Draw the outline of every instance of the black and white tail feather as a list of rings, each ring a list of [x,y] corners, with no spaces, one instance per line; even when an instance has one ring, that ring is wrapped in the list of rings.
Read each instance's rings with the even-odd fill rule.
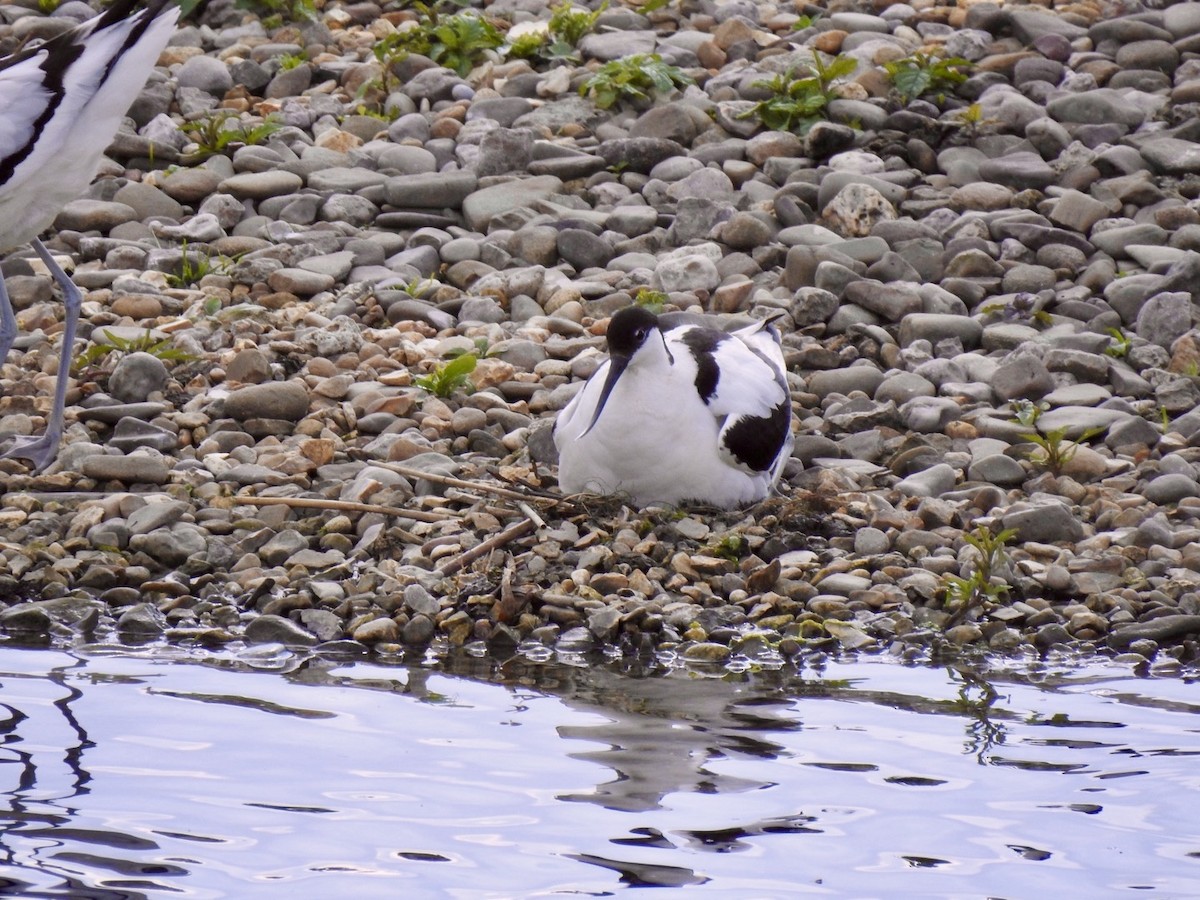
[[[138,10],[136,0],[116,0],[105,12],[48,41],[0,60],[0,254],[30,243],[64,294],[65,320],[59,370],[47,430],[41,438],[17,437],[2,456],[28,459],[39,472],[55,459],[62,432],[67,380],[81,298],[78,289],[38,239],[66,204],[80,195],[90,183],[129,106],[144,85],[173,32],[181,10],[166,0],[152,0]],[[18,331],[15,317],[0,273],[0,363],[6,358]]]
[[[699,502],[721,507],[738,506],[764,499],[777,485],[793,446],[790,399],[779,335],[770,319],[730,332],[712,327],[711,320],[672,314],[658,317],[636,306],[619,311],[608,326],[610,356],[557,418],[554,435],[560,454],[559,481],[564,491],[626,494],[637,506]]]

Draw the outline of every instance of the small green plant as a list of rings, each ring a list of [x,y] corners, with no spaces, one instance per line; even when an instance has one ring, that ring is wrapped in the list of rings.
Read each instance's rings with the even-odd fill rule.
[[[297,53],[290,53],[281,55],[279,59],[280,69],[285,71],[297,68],[308,61],[307,55],[303,50]]]
[[[1128,353],[1132,346],[1132,339],[1120,329],[1115,327],[1110,327],[1106,330],[1111,337],[1110,345],[1105,349],[1105,353],[1110,356],[1116,358],[1124,358]]]
[[[1030,457],[1031,461],[1056,475],[1060,474],[1077,453],[1079,444],[1099,434],[1104,429],[1096,428],[1087,430],[1074,441],[1067,440],[1068,428],[1064,427],[1043,431],[1038,424],[1042,414],[1049,406],[1043,402],[1037,404],[1027,400],[1018,400],[1013,402],[1014,416],[1009,420],[1030,430],[1020,436],[1038,447]]]
[[[1075,441],[1069,441],[1066,436],[1069,429],[1062,427],[1043,432],[1039,431],[1023,434],[1022,437],[1036,445],[1038,449],[1030,458],[1034,463],[1045,468],[1054,474],[1059,475],[1075,456],[1079,447],[1079,443],[1097,435],[1103,429],[1091,429],[1085,432]]]
[[[465,353],[437,366],[427,376],[420,376],[413,380],[415,384],[440,398],[447,398],[466,384],[477,363],[477,356],[473,353]]]
[[[1013,400],[1014,416],[1012,421],[1027,428],[1035,429],[1042,414],[1049,409],[1049,405],[1043,401],[1038,403],[1025,399]]]
[[[591,12],[574,7],[567,0],[552,8],[550,19],[542,30],[523,32],[510,39],[506,52],[509,57],[550,62],[563,61],[579,62],[580,57],[575,47],[582,38],[593,30],[600,16],[608,7],[608,0],[604,0],[599,8]]]
[[[982,104],[975,102],[955,111],[950,118],[951,122],[956,125],[969,136],[974,137],[983,132],[986,128],[998,124],[999,120],[984,115]]]
[[[1170,411],[1164,406],[1160,405],[1158,409],[1160,421],[1161,430],[1164,435],[1170,431]]]
[[[712,544],[705,548],[705,552],[712,556],[736,563],[744,556],[748,548],[748,544],[744,535],[731,531]]]
[[[946,604],[953,609],[947,626],[957,623],[974,607],[997,602],[1001,596],[1010,593],[1010,586],[997,576],[997,571],[1007,560],[1006,548],[1016,535],[1016,529],[1004,529],[994,535],[986,525],[981,525],[972,532],[964,534],[963,538],[975,551],[974,565],[969,576],[965,578],[948,574],[943,576]]]
[[[835,82],[853,73],[858,63],[851,57],[840,55],[826,63],[823,54],[814,51],[812,65],[804,67],[801,77],[796,77],[796,69],[754,82],[754,86],[769,90],[773,96],[757,103],[745,116],[756,115],[769,130],[805,132],[823,118],[826,106],[836,95],[833,90]]]
[[[581,10],[564,1],[552,9],[548,30],[553,39],[564,43],[574,48],[582,38],[593,30],[599,18],[608,9],[608,2],[606,0],[594,11]]]
[[[60,4],[61,0],[38,0],[37,4],[39,11],[46,15],[50,15],[55,12]]]
[[[223,274],[228,271],[230,260],[214,255],[211,251],[201,255],[188,252],[186,239],[181,245],[182,254],[178,273],[167,274],[167,282],[171,287],[182,288],[195,286],[206,276],[212,274]]]
[[[502,33],[487,19],[473,12],[463,12],[444,19],[432,26],[429,57],[439,64],[454,70],[461,76],[465,76],[486,57],[487,52],[499,48],[505,42]]]
[[[318,16],[314,0],[237,0],[236,7],[250,12],[259,17],[266,28],[276,28],[286,22],[316,21]]]
[[[464,77],[492,51],[504,45],[504,36],[491,20],[472,10],[464,11],[448,16],[441,15],[434,7],[416,1],[412,6],[421,14],[417,23],[398,29],[377,42],[371,50],[384,69],[386,80],[392,77],[391,67],[411,54],[424,55],[440,65],[453,70]]]
[[[634,297],[634,303],[657,315],[662,312],[668,300],[667,294],[663,292],[643,287],[638,289]]]
[[[648,0],[637,8],[643,14],[647,14],[658,10],[664,8],[670,4],[671,0]]]
[[[604,63],[580,88],[580,94],[590,95],[599,108],[607,109],[622,101],[649,101],[658,95],[667,94],[677,87],[682,87],[693,83],[692,79],[678,67],[666,64],[658,54],[635,54]]]
[[[237,114],[230,110],[218,110],[199,119],[184,123],[181,128],[196,145],[201,156],[210,156],[223,153],[233,145],[259,145],[284,126],[275,115],[268,115],[262,122],[249,126],[237,122]]]
[[[803,14],[798,17],[796,22],[792,26],[792,31],[800,31],[808,28],[815,24],[821,17],[820,13],[812,16]]]
[[[962,57],[943,57],[935,53],[918,51],[907,57],[884,63],[885,71],[901,100],[905,103],[928,94],[940,96],[967,79],[966,71],[972,64]]]
[[[93,366],[113,354],[121,356],[139,352],[147,353],[165,362],[190,362],[197,358],[174,346],[170,338],[155,340],[150,329],[146,330],[145,334],[135,338],[123,338],[106,329],[103,333],[107,343],[93,343],[74,357],[71,370],[76,373]]]

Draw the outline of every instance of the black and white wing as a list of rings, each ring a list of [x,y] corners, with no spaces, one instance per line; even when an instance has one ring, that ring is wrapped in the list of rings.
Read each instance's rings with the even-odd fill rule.
[[[49,41],[0,60],[0,112],[5,126],[0,131],[0,193],[14,199],[8,222],[10,231],[27,231],[11,221],[14,212],[27,204],[48,209],[54,204],[39,201],[36,188],[70,201],[90,182],[100,158],[173,31],[180,12],[176,6],[167,7],[167,0],[155,0],[135,13],[135,0],[118,0],[102,14]],[[42,222],[31,235],[6,233],[5,238],[27,240],[49,222]],[[45,216],[28,213],[19,217],[29,227]],[[20,196],[26,188],[30,196]]]
[[[688,346],[697,366],[696,389],[712,414],[722,422],[717,448],[729,464],[750,472],[765,472],[775,469],[791,437],[791,403],[778,345],[769,334],[764,339],[776,348],[778,364],[772,359],[765,345],[759,350],[756,337],[768,327],[766,323],[759,323],[733,333],[707,328],[683,326],[670,335]]]

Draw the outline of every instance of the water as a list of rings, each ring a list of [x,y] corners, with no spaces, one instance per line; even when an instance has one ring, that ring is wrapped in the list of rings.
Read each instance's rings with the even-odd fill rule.
[[[63,898],[439,898],[664,896],[664,889],[725,898],[820,896],[1020,897],[1144,895],[1200,897],[1200,693],[1186,678],[1150,680],[1108,663],[1015,671],[909,667],[870,658],[797,673],[716,677],[682,671],[637,679],[605,667],[460,658],[435,665],[391,665],[297,657],[271,650],[249,661],[217,656],[195,662],[178,650],[97,648],[67,652],[0,648],[0,787],[9,801],[0,842],[0,895]]]

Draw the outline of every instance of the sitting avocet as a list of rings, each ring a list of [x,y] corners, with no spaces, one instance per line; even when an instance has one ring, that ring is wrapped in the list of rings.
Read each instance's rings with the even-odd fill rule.
[[[69,365],[82,298],[79,290],[37,238],[68,202],[78,197],[91,181],[131,102],[140,92],[174,30],[181,10],[163,0],[153,0],[144,8],[134,12],[135,0],[117,0],[102,14],[46,42],[0,60],[0,255],[29,243],[64,293],[64,328],[58,376],[46,433],[40,437],[18,437],[2,456],[28,458],[39,471],[55,459],[62,431]],[[0,365],[6,357],[18,331],[15,316],[0,273]]]
[[[626,494],[634,505],[680,505],[691,501],[728,509],[765,499],[777,483],[793,446],[791,405],[779,335],[769,320],[731,332],[690,322],[676,325],[636,305],[619,310],[610,321],[607,337],[610,355],[556,419],[554,437],[560,455],[559,484],[566,493]]]

